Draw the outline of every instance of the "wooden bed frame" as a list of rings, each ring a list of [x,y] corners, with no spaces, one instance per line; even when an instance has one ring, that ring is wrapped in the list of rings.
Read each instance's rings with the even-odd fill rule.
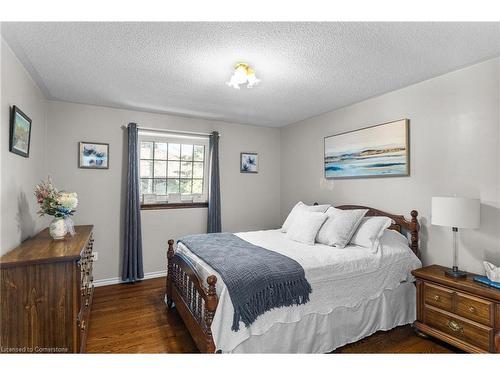
[[[175,306],[179,314],[183,320],[200,352],[205,353],[215,353],[215,348],[211,328],[212,321],[218,304],[218,298],[216,292],[216,285],[217,279],[215,275],[211,275],[206,279],[208,287],[205,287],[193,264],[188,258],[174,250],[174,240],[168,240],[167,263],[166,302],[169,309]],[[418,214],[416,210],[410,211],[411,219],[407,220],[403,215],[393,215],[370,207],[351,205],[343,205],[336,208],[347,210],[352,209],[368,209],[366,216],[383,216],[390,217],[394,221],[390,228],[404,234],[409,233],[409,246],[420,260],[420,254],[418,246],[418,233],[420,228],[417,218]]]

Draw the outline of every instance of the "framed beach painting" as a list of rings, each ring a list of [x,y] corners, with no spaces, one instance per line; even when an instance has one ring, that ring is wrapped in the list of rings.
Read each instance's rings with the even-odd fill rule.
[[[109,169],[109,144],[105,143],[85,142],[79,142],[79,168],[96,169]]]
[[[243,152],[241,153],[240,154],[240,172],[243,173],[258,173],[258,154],[256,153]]]
[[[339,179],[346,178],[409,176],[409,122],[406,118],[397,121],[376,125],[327,137],[324,140],[324,170],[325,178]]]
[[[24,157],[28,158],[29,156],[31,129],[32,122],[30,118],[21,111],[17,106],[13,106],[11,111],[10,122],[10,130],[9,151]]]

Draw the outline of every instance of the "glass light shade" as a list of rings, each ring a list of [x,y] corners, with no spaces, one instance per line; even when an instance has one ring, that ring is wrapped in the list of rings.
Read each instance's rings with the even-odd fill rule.
[[[251,73],[253,74],[247,76],[247,80],[248,82],[247,87],[250,88],[254,86],[260,82],[260,80],[256,78],[255,74]]]
[[[246,84],[246,88],[250,88],[261,82],[255,75],[254,71],[247,64],[243,63],[238,63],[235,67],[234,73],[233,74],[228,82],[226,82],[227,85],[236,89],[240,89],[240,86]]]

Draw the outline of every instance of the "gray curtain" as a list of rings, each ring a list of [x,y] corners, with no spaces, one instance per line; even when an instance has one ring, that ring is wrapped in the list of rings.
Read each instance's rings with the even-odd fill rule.
[[[122,280],[125,281],[133,282],[144,277],[143,268],[141,226],[139,189],[138,154],[138,133],[137,124],[131,123],[127,127],[128,133],[128,163],[127,186],[125,218]]]
[[[209,185],[208,208],[208,212],[207,233],[216,233],[221,232],[221,217],[220,194],[219,162],[219,133],[214,130],[209,137],[209,158],[210,168],[209,172],[210,176]]]

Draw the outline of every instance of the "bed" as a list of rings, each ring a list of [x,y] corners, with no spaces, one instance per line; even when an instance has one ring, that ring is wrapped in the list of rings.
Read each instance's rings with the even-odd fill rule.
[[[167,262],[166,303],[169,308],[175,306],[201,353],[249,353],[261,352],[322,353],[329,352],[348,343],[354,342],[379,330],[388,330],[400,325],[411,323],[415,320],[415,291],[411,271],[421,266],[418,245],[419,226],[416,211],[411,211],[411,219],[367,207],[350,205],[336,207],[342,209],[368,209],[366,216],[388,216],[394,222],[382,237],[380,250],[373,253],[353,246],[343,249],[333,249],[325,244],[306,245],[289,240],[278,230],[273,230],[237,233],[238,237],[248,242],[282,254],[300,263],[313,290],[310,300],[307,304],[272,309],[263,314],[249,327],[242,326],[237,332],[231,329],[233,307],[224,282],[214,270],[182,243],[178,243],[174,250],[174,240],[168,240]]]

